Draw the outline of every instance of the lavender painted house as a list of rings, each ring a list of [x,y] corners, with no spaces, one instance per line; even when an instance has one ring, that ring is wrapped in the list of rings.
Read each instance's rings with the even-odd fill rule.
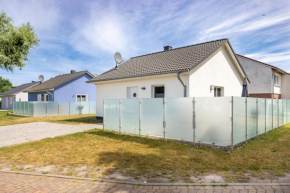
[[[25,92],[28,92],[28,101],[54,101],[62,102],[91,101],[95,101],[96,95],[95,86],[85,83],[94,77],[94,75],[87,71],[76,72],[72,70],[70,74],[66,74],[57,76],[45,81],[38,85],[34,87],[25,90]]]

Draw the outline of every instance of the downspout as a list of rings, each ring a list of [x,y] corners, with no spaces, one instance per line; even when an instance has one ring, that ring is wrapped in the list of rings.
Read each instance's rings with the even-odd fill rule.
[[[51,93],[47,90],[47,93],[51,95],[52,97],[51,96],[53,102],[54,98],[53,100],[53,94]]]
[[[182,80],[181,81],[180,75],[180,71],[177,71],[177,77],[183,86],[184,88],[184,97],[188,96],[187,95],[187,92],[186,89],[187,91],[186,86]]]

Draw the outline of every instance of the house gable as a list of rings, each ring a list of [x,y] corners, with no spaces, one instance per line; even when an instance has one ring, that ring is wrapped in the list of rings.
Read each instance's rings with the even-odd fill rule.
[[[231,45],[224,45],[212,54],[205,60],[196,67],[190,71],[189,82],[189,96],[202,97],[207,97],[214,96],[214,91],[212,88],[213,86],[222,88],[223,96],[239,96],[242,91],[242,83],[245,76],[246,76],[238,61],[236,60],[235,55],[230,46]]]
[[[73,102],[76,101],[76,94],[84,94],[88,95],[88,100],[91,101],[95,101],[95,94],[96,94],[95,90],[96,90],[95,86],[91,84],[88,84],[85,82],[89,80],[93,77],[89,76],[91,75],[85,74],[81,76],[62,85],[54,89],[54,101],[69,101]]]

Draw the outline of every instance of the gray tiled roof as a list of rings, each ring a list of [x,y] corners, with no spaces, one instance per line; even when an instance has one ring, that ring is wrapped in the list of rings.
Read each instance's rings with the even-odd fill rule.
[[[262,62],[248,57],[238,54],[236,54],[237,57],[240,61],[240,58],[245,58],[243,59],[249,60],[260,63],[261,64],[276,70],[282,72],[280,73],[288,74],[289,74],[289,73],[275,66]]]
[[[167,51],[163,51],[145,55],[134,57],[123,63],[119,65],[117,69],[114,68],[86,82],[97,82],[111,80],[130,78],[170,73],[174,73],[178,70],[183,71],[194,68],[203,61],[210,55],[215,51],[226,43],[229,39],[220,39],[222,40],[217,40],[184,47],[174,49]]]
[[[91,76],[92,77],[94,77],[94,75],[93,75],[87,71],[79,71],[81,72],[77,72],[69,74],[60,75],[52,78],[48,80],[43,82],[37,86],[30,88],[25,90],[25,92],[31,92],[45,90],[53,89],[60,86],[77,78],[85,74],[87,74]]]
[[[2,93],[1,96],[10,95],[14,95],[18,93],[23,91],[24,90],[28,88],[30,88],[39,84],[41,82],[33,82],[29,83],[23,84],[22,85],[15,87],[14,88]]]

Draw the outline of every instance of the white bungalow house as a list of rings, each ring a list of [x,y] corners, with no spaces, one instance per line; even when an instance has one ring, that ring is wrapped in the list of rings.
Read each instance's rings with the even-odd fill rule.
[[[2,104],[1,109],[4,110],[9,110],[13,109],[13,102],[18,101],[28,101],[28,93],[22,92],[26,89],[31,88],[35,86],[40,84],[40,82],[31,81],[33,82],[29,83],[26,83],[15,87],[5,92],[1,93],[2,100]]]
[[[231,96],[241,96],[243,79],[247,76],[238,61],[228,39],[222,39],[173,49],[171,46],[165,46],[163,51],[140,56],[134,57],[124,62],[117,67],[110,70],[86,82],[96,84],[96,90],[97,116],[103,116],[103,99],[147,98],[174,97],[208,97]]]

